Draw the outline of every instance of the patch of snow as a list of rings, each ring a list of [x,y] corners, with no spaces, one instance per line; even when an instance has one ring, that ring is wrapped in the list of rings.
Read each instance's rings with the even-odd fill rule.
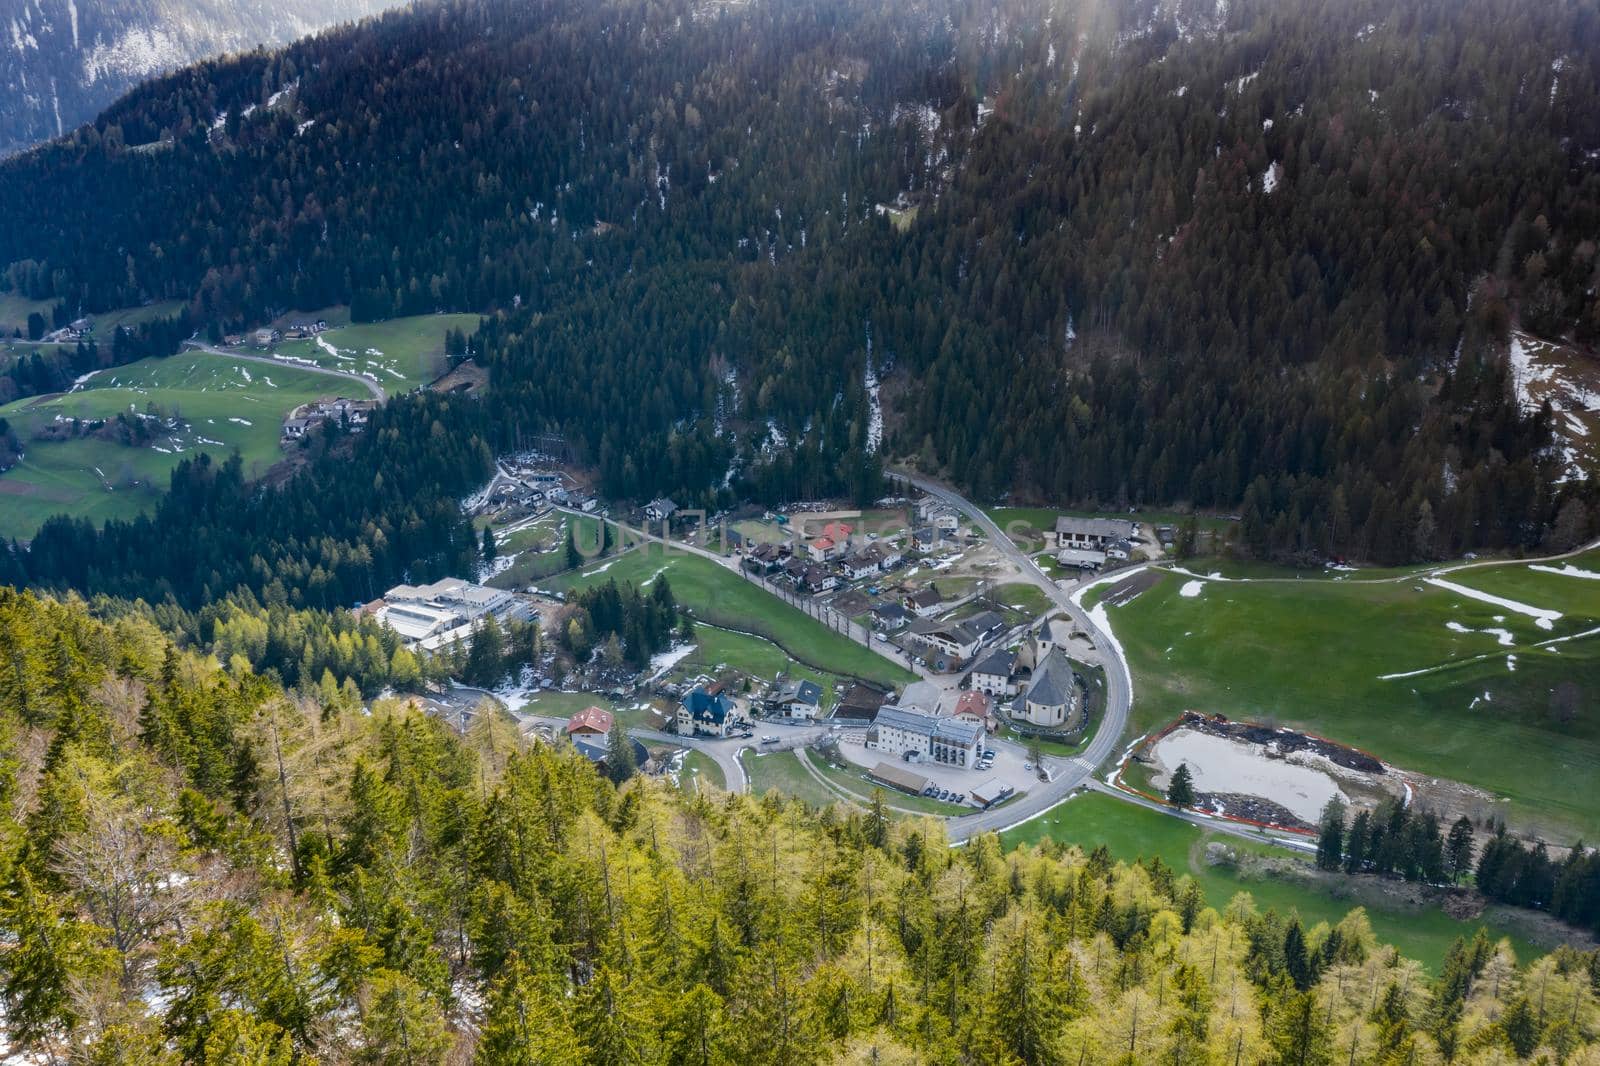
[[[1204,586],[1204,582],[1200,580],[1190,580],[1181,587],[1179,594],[1186,598],[1194,598],[1199,596]]]
[[[1282,169],[1281,164],[1277,162],[1271,162],[1265,170],[1262,176],[1262,192],[1269,195],[1275,191],[1281,179]]]
[[[1551,566],[1538,564],[1530,564],[1529,569],[1536,571],[1567,577],[1572,577],[1591,580],[1600,580],[1600,572],[1583,569],[1569,564],[1565,564],[1559,568]]]
[[[251,426],[254,424],[249,420],[238,417],[230,417],[227,421],[244,426]]]
[[[692,641],[674,647],[668,651],[660,653],[652,657],[650,662],[651,672],[646,681],[654,681],[663,676],[681,661],[689,656],[695,650],[696,646]]]
[[[1428,583],[1469,598],[1505,608],[1514,612],[1533,618],[1539,628],[1548,630],[1553,628],[1553,622],[1563,617],[1561,612],[1544,609],[1501,597],[1496,596],[1478,589],[1448,581],[1437,577],[1430,577],[1423,579]]]

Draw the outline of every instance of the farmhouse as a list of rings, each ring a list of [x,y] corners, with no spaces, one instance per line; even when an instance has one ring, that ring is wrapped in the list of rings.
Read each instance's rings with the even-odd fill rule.
[[[971,689],[998,698],[1014,696],[1018,689],[1013,677],[1018,659],[1017,651],[998,649],[993,651],[974,666],[970,677]]]
[[[773,689],[766,699],[766,706],[769,712],[790,719],[810,720],[816,717],[820,709],[821,687],[814,682],[802,679],[791,679]]]
[[[281,331],[270,328],[262,328],[255,331],[252,335],[252,342],[255,347],[265,349],[280,341],[282,337]]]
[[[914,761],[929,761],[943,765],[970,766],[976,761],[982,727],[955,717],[937,717],[898,707],[885,707],[880,709],[867,732],[866,743],[867,747]]]
[[[301,405],[292,410],[283,423],[282,434],[285,439],[296,439],[303,436],[319,423],[329,421],[335,422],[354,430],[359,430],[367,424],[371,412],[377,405],[376,401],[362,401],[338,397],[332,400],[320,400]]]
[[[1057,549],[1076,548],[1104,551],[1117,541],[1131,539],[1136,531],[1135,523],[1122,519],[1094,518],[1081,518],[1069,516],[1058,516],[1053,531],[1047,531],[1045,535],[1047,546]]]
[[[1012,717],[1029,724],[1046,728],[1076,729],[1083,724],[1083,714],[1071,665],[1064,652],[1059,647],[1051,650],[1033,674],[1026,688],[1013,704]]]
[[[671,499],[663,497],[655,499],[646,504],[643,512],[647,521],[656,522],[669,521],[679,508]]]
[[[1097,570],[1104,566],[1107,556],[1106,552],[1094,549],[1074,548],[1063,548],[1058,550],[1055,555],[1056,562],[1062,566],[1088,570]]]

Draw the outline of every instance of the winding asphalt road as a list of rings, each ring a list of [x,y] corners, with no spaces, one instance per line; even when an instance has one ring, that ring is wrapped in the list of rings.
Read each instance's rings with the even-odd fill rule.
[[[1105,707],[1095,735],[1081,756],[1064,759],[1048,756],[1044,761],[1053,778],[1003,807],[947,820],[947,833],[951,842],[963,842],[980,833],[1001,831],[1051,810],[1091,779],[1097,768],[1113,756],[1127,724],[1132,697],[1129,669],[1116,644],[1062,588],[1033,562],[983,510],[944,485],[917,475],[896,471],[894,475],[964,514],[987,533],[996,549],[1017,568],[1025,580],[1039,588],[1056,608],[1093,639],[1106,681]],[[1129,568],[1124,574],[1135,573],[1140,568]]]

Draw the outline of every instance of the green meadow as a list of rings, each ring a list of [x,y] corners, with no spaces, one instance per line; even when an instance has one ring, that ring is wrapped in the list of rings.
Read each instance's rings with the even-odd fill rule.
[[[785,603],[722,566],[698,555],[665,552],[660,544],[650,543],[586,566],[581,572],[562,574],[545,584],[556,590],[584,587],[613,579],[641,586],[660,575],[666,576],[678,601],[689,608],[697,620],[763,637],[779,646],[784,653],[819,671],[899,684],[915,679],[912,674]]]
[[[1296,912],[1307,926],[1320,922],[1337,923],[1354,907],[1364,905],[1376,935],[1436,972],[1451,943],[1459,936],[1471,937],[1481,924],[1494,937],[1509,936],[1523,962],[1540,953],[1517,924],[1514,912],[1490,911],[1482,922],[1455,920],[1437,906],[1402,901],[1375,890],[1380,886],[1371,878],[1326,882],[1268,870],[1278,867],[1257,868],[1251,857],[1266,856],[1287,860],[1291,853],[1269,844],[1211,832],[1176,818],[1096,792],[1076,797],[1040,817],[1000,835],[1004,848],[1036,845],[1047,838],[1088,851],[1104,844],[1116,859],[1128,861],[1159,856],[1170,868],[1195,877],[1209,906],[1222,910],[1238,892],[1248,892],[1260,911]],[[1237,864],[1208,864],[1204,845],[1217,840],[1242,859]]]
[[[329,369],[371,376],[387,393],[400,392],[424,385],[442,375],[446,368],[444,345],[447,330],[475,331],[481,317],[475,314],[439,314],[399,318],[382,322],[336,325],[312,339],[286,340],[273,347],[271,355],[309,361]],[[314,311],[312,320],[326,313]],[[299,316],[290,315],[290,320],[301,321]]]
[[[1398,766],[1472,784],[1495,794],[1508,821],[1560,840],[1600,835],[1600,657],[1600,585],[1600,581],[1531,571],[1524,563],[1510,563],[1451,572],[1443,579],[1563,614],[1545,630],[1527,615],[1430,584],[1420,575],[1385,581],[1334,580],[1200,581],[1183,574],[1165,574],[1153,588],[1107,613],[1127,653],[1134,676],[1134,728],[1142,732],[1169,721],[1186,709],[1294,726],[1358,746]],[[1565,683],[1578,686],[1576,709],[1561,704],[1556,690]]]
[[[205,451],[220,459],[238,450],[249,473],[259,474],[278,460],[282,418],[294,406],[329,394],[335,382],[323,375],[290,367],[276,368],[204,353],[184,353],[164,359],[149,359],[99,372],[78,391],[16,401],[0,409],[24,444],[24,460],[0,477],[0,536],[27,538],[51,515],[65,513],[95,521],[134,515],[152,506],[166,488],[169,471],[181,460]],[[34,430],[58,417],[92,419],[153,412],[187,419],[187,427],[136,448],[90,437],[58,442],[31,440]]]

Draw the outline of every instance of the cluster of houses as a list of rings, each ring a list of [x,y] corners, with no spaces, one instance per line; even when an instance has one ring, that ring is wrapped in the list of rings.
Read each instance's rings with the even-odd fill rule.
[[[747,571],[759,576],[785,579],[801,590],[814,595],[836,589],[842,581],[855,581],[890,572],[904,565],[904,554],[896,544],[888,540],[861,542],[855,538],[852,526],[843,522],[830,522],[825,525],[819,535],[798,546],[785,543],[762,543],[746,551],[742,564]]]
[[[1058,517],[1053,528],[1044,532],[1045,546],[1054,553],[1059,565],[1088,570],[1102,569],[1109,562],[1129,561],[1136,549],[1134,541],[1140,525],[1132,520],[1104,518],[1082,518],[1062,515]]]
[[[285,419],[282,429],[283,440],[295,440],[303,437],[317,425],[330,421],[344,425],[353,430],[359,430],[365,427],[372,410],[378,406],[377,400],[355,400],[339,397],[332,400],[320,400],[305,404],[293,409]]]
[[[526,601],[510,592],[471,583],[459,578],[446,578],[424,585],[399,584],[386,592],[383,597],[360,606],[357,613],[369,616],[397,633],[406,647],[425,652],[435,651],[458,640],[469,644],[473,633],[489,616],[501,621],[526,621],[534,614]]]
[[[595,512],[599,504],[592,495],[582,491],[572,477],[564,471],[538,466],[522,466],[502,462],[489,483],[475,498],[476,502],[467,509],[478,514],[493,513],[515,508],[537,513],[549,506],[573,507],[586,512]]]

